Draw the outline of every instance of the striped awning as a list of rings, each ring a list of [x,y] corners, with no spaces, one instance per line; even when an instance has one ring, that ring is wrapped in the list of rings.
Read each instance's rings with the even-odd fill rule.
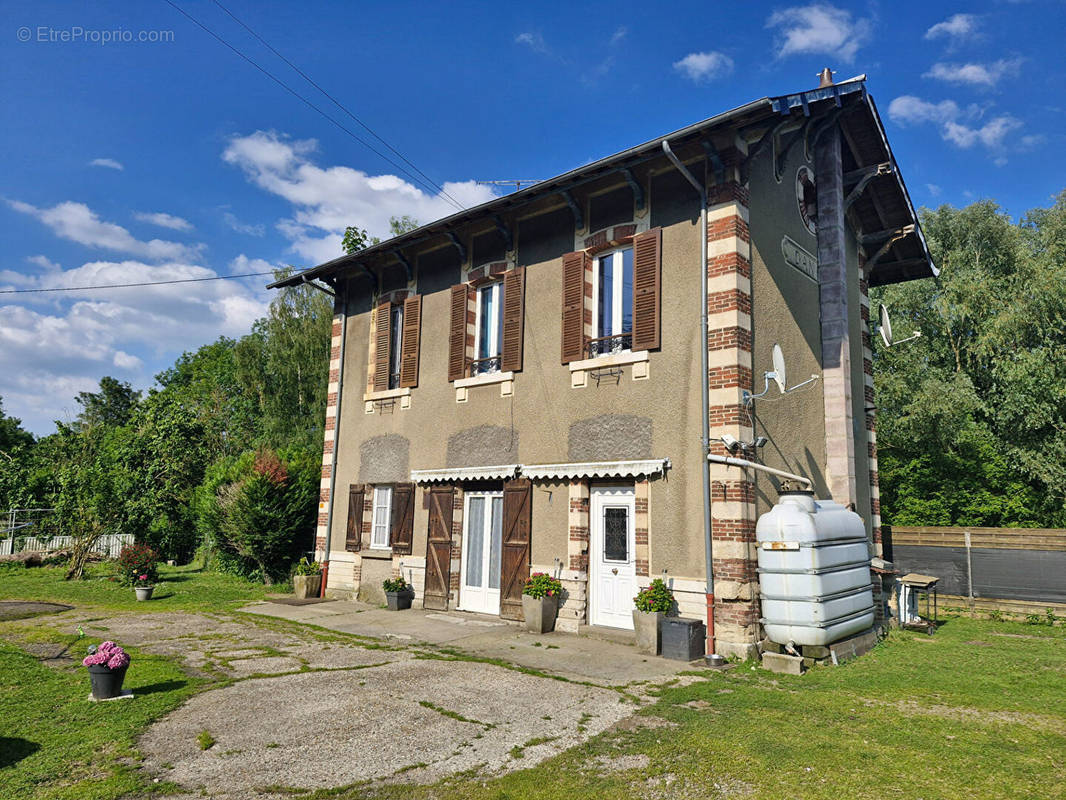
[[[521,465],[521,472],[524,477],[543,480],[564,480],[586,478],[622,478],[661,475],[670,467],[670,459],[654,459],[652,460],[611,461],[528,465]]]
[[[517,464],[488,466],[451,468],[427,470],[411,470],[411,481],[420,484],[445,483],[459,483],[467,481],[492,480],[504,480],[516,477],[521,466]]]

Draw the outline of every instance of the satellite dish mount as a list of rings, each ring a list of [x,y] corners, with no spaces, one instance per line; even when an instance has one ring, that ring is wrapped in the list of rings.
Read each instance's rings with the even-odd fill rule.
[[[768,393],[771,381],[777,384],[780,394],[784,395],[809,384],[818,379],[819,375],[813,374],[806,380],[791,387],[787,386],[787,370],[782,350],[779,344],[775,343],[772,349],[772,360],[773,370],[764,373],[764,390],[756,395],[747,390],[743,390],[743,398],[745,405],[750,405],[753,401],[762,397]]]
[[[920,330],[905,339],[894,341],[891,321],[886,307],[883,303],[879,305],[879,332],[882,340],[886,348],[905,343],[921,337]]]

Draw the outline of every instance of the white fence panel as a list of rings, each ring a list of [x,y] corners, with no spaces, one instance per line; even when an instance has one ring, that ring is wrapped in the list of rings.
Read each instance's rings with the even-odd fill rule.
[[[49,551],[73,547],[74,537],[69,536],[35,537],[19,537],[0,540],[0,555],[10,555],[15,552],[30,551]],[[94,544],[93,552],[103,555],[108,558],[117,558],[123,547],[134,544],[134,536],[130,534],[110,534],[102,537]]]

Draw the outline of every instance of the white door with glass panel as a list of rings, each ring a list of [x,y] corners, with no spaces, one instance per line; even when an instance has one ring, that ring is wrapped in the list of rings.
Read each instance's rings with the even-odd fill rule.
[[[632,629],[633,599],[637,591],[634,546],[634,518],[635,500],[632,486],[622,487],[593,487],[591,492],[590,515],[591,530],[590,545],[590,623],[596,625]]]
[[[472,492],[465,495],[463,548],[461,567],[461,582],[459,606],[462,610],[491,614],[500,614],[500,588],[503,498],[502,492]]]

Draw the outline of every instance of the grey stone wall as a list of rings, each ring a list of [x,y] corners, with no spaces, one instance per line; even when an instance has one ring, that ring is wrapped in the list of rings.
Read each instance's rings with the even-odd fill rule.
[[[568,459],[573,462],[586,462],[606,460],[640,460],[653,458],[652,447],[652,422],[650,418],[631,415],[609,414],[576,421],[569,428]]]
[[[446,457],[446,466],[452,468],[472,466],[486,466],[519,463],[518,452],[518,431],[507,427],[487,425],[464,429],[448,438]]]
[[[387,434],[366,440],[359,446],[360,458],[359,481],[363,483],[378,484],[407,482],[410,478],[409,451],[411,445],[405,436],[394,434]]]

